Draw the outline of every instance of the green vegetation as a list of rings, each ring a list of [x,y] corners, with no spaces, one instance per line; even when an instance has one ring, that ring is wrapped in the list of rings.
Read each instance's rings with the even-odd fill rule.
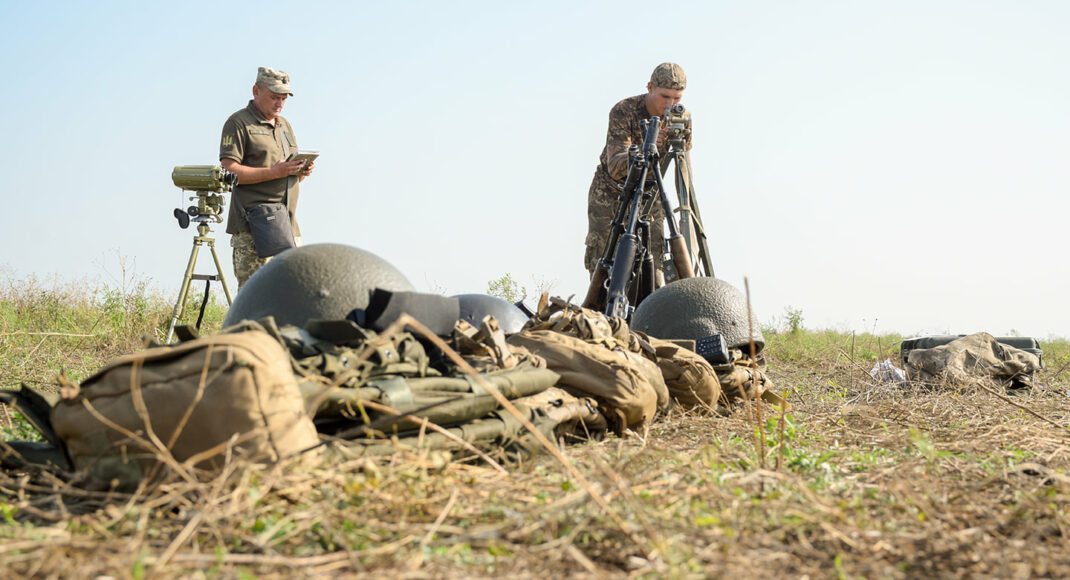
[[[374,575],[419,577],[629,575],[653,578],[718,577],[904,578],[927,577],[1064,577],[1070,574],[1070,453],[1069,342],[1059,339],[1043,340],[1047,369],[1039,378],[1044,386],[1003,399],[981,390],[902,387],[873,381],[867,371],[886,357],[898,364],[897,336],[805,329],[801,311],[791,309],[784,328],[764,330],[769,374],[793,408],[741,408],[728,417],[673,411],[645,432],[563,447],[565,458],[587,481],[581,481],[547,453],[513,466],[504,474],[459,452],[400,452],[388,460],[335,456],[317,465],[250,466],[234,463],[223,474],[192,482],[179,480],[130,496],[85,493],[44,474],[0,472],[0,568],[14,577],[277,577],[324,575]],[[48,286],[31,279],[0,289],[0,387],[52,389],[59,372],[81,381],[109,359],[163,336],[172,305],[135,283],[119,289],[86,285]],[[27,439],[31,434],[17,414],[0,412],[4,440]],[[213,301],[206,316],[205,332],[218,330],[226,309]],[[490,289],[519,292],[508,274]]]
[[[513,279],[510,273],[506,273],[500,278],[488,282],[487,294],[501,298],[511,303],[515,303],[527,297],[527,290]]]
[[[90,284],[86,282],[45,285],[34,277],[25,280],[9,281],[6,287],[0,287],[0,386],[9,387],[23,383],[45,391],[55,384],[57,375],[62,372],[76,382],[82,380],[113,357],[137,350],[149,342],[164,340],[174,303],[168,299],[151,292],[144,282],[128,284],[126,288]],[[212,292],[200,331],[211,334],[219,329],[226,312],[225,300]],[[192,292],[180,324],[195,324],[204,293]]]

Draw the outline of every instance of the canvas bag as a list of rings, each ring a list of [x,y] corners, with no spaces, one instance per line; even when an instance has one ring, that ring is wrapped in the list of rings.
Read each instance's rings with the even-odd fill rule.
[[[161,456],[167,464],[166,451],[179,463],[192,459],[199,468],[217,468],[225,461],[228,443],[233,445],[231,454],[260,462],[274,462],[318,445],[319,439],[292,372],[288,354],[274,337],[263,331],[253,330],[200,338],[174,346],[155,348],[117,358],[77,387],[67,388],[51,412],[51,422],[75,469],[89,471],[85,487],[105,490],[116,482],[121,489],[130,489],[144,476],[156,471]],[[88,410],[90,405],[104,420]]]
[[[651,337],[644,337],[654,349],[658,367],[660,369],[671,398],[686,408],[709,408],[717,406],[722,392],[719,378],[713,367],[701,355],[671,342]]]
[[[909,381],[945,381],[963,386],[984,379],[991,379],[1006,386],[1019,387],[1032,385],[1035,372],[1041,368],[1040,360],[1035,354],[1000,343],[990,334],[982,332],[963,337],[933,348],[912,350],[908,353],[905,369]]]
[[[622,353],[620,356],[630,361],[654,389],[657,396],[657,407],[659,411],[666,411],[672,402],[660,371],[656,365],[656,356],[653,348],[642,333],[632,332],[625,321],[619,318],[611,318],[602,313],[572,304],[558,297],[550,298],[544,292],[537,313],[524,326],[525,331],[548,330],[579,339],[589,344],[600,346],[605,349]]]
[[[265,258],[274,256],[285,250],[296,247],[296,242],[293,235],[288,209],[286,203],[270,203],[258,204],[245,212],[258,257]]]
[[[579,338],[550,330],[527,329],[510,336],[507,343],[522,347],[545,360],[548,368],[560,375],[557,385],[576,397],[590,397],[597,401],[601,410],[614,430],[620,433],[625,428],[637,428],[652,422],[659,409],[659,399],[667,397],[667,390],[660,371],[654,363],[636,354],[619,348],[610,349],[601,344],[587,342]]]

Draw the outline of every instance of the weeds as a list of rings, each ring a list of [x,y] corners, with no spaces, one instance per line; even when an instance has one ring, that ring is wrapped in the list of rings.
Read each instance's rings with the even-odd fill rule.
[[[527,290],[512,278],[511,274],[507,273],[501,277],[488,283],[487,294],[501,298],[511,303],[515,303],[524,299],[527,297]]]
[[[290,464],[268,467],[233,463],[217,476],[201,481],[174,480],[135,496],[86,493],[40,474],[0,474],[0,568],[12,576],[93,577],[273,577],[327,575],[385,575],[403,577],[540,576],[903,578],[926,577],[1064,577],[1070,574],[1070,475],[1069,348],[1065,340],[1045,340],[1045,387],[1003,399],[987,391],[919,389],[876,382],[867,373],[875,360],[896,359],[895,337],[804,329],[800,317],[797,332],[766,332],[768,373],[793,405],[785,414],[766,404],[760,425],[765,444],[754,446],[759,424],[745,412],[722,418],[675,410],[644,434],[560,448],[561,458],[544,455],[512,466],[506,475],[459,452],[443,455],[403,453],[378,460],[337,455],[317,466]],[[25,380],[36,387],[49,384],[61,367],[79,381],[111,357],[140,348],[141,338],[165,330],[172,306],[137,283],[122,288],[59,288],[24,282],[0,291],[0,375],[6,388]],[[26,438],[23,422],[13,412],[9,425],[0,413],[5,440]],[[224,308],[210,303],[205,329],[211,332],[221,324]],[[594,493],[605,498],[610,512],[594,503]],[[562,466],[563,458],[583,479]]]
[[[9,388],[24,382],[36,388],[49,390],[59,373],[65,372],[72,381],[81,381],[111,358],[140,349],[150,340],[162,341],[173,309],[173,302],[151,291],[145,281],[129,282],[122,288],[90,284],[86,282],[44,284],[33,277],[0,287],[0,386]],[[213,293],[210,297],[201,332],[216,332],[221,326],[226,310]],[[181,323],[194,324],[204,294],[192,294]]]

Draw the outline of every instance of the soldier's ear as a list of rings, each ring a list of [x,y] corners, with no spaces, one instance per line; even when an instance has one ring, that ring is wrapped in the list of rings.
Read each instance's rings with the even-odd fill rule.
[[[653,83],[648,81],[647,85],[646,86],[648,93],[650,93],[652,92],[654,87]]]

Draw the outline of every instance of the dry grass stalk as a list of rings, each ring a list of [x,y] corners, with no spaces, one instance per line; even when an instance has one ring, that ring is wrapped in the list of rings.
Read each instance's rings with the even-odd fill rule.
[[[7,429],[14,429],[14,424],[7,405],[3,403],[0,403],[0,413],[3,417],[4,422],[3,426]]]
[[[222,468],[214,476],[191,470],[192,481],[169,469],[157,484],[133,494],[86,492],[48,474],[0,472],[0,522],[0,570],[19,577],[170,577],[309,576],[317,574],[405,577],[539,576],[796,577],[1070,577],[1070,444],[1051,425],[1070,423],[1069,385],[1047,375],[1051,387],[1008,394],[980,389],[903,387],[875,382],[837,354],[842,337],[815,344],[812,358],[784,360],[783,337],[772,336],[765,352],[774,384],[794,392],[792,412],[781,411],[776,436],[776,469],[761,469],[753,419],[742,412],[720,419],[702,413],[673,411],[640,439],[594,441],[559,450],[619,518],[612,518],[559,460],[547,454],[515,465],[507,479],[487,463],[442,462],[426,454],[400,452],[389,458],[332,458],[312,467],[295,458],[270,467],[249,464],[224,446]],[[858,336],[853,361],[864,360],[868,339]],[[621,526],[646,536],[640,546]]]
[[[557,446],[552,443],[503,395],[489,382],[484,379],[475,369],[440,338],[412,317],[404,313],[383,333],[388,336],[393,332],[398,332],[402,328],[413,328],[438,348],[449,358],[493,396],[504,409],[515,417],[550,454],[579,482],[595,501],[617,524],[619,528],[642,549],[645,545],[624,523],[617,514],[585,478],[560,451]]]
[[[421,437],[425,429],[430,429],[440,434],[456,443],[462,448],[471,452],[487,463],[491,467],[504,475],[508,476],[509,472],[496,461],[487,454],[468,442],[461,439],[446,429],[423,418],[410,415],[405,415],[408,420],[419,424]],[[396,416],[402,416],[403,414],[390,407],[376,403],[372,401],[363,401],[360,404],[371,409]]]

